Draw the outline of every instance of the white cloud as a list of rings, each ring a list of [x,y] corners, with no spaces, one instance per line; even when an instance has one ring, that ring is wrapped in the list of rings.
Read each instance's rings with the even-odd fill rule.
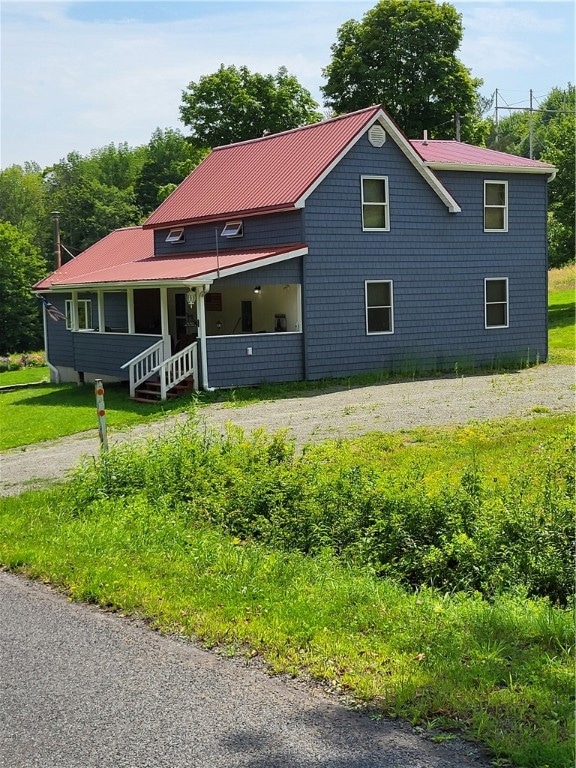
[[[2,47],[3,78],[2,165],[36,158],[42,165],[56,160],[75,148],[81,152],[114,141],[128,140],[130,144],[146,143],[155,127],[178,126],[180,95],[189,82],[216,70],[220,64],[246,64],[251,70],[274,72],[283,64],[320,100],[321,68],[328,62],[337,27],[349,16],[344,5],[311,2],[303,15],[289,4],[261,4],[249,14],[240,6],[215,21],[214,17],[151,23],[85,22],[67,17],[65,4],[9,3],[9,12],[4,15]]]
[[[219,2],[208,5],[182,0],[194,11],[190,18],[170,19],[169,12],[155,23],[140,21],[90,21],[70,12],[71,3],[2,2],[2,118],[1,165],[33,159],[46,166],[75,149],[83,153],[111,142],[146,143],[155,127],[179,127],[180,94],[190,81],[215,71],[221,63],[248,66],[252,71],[274,72],[284,64],[320,103],[321,69],[330,61],[330,46],[336,39],[337,28],[348,18],[360,18],[377,0],[352,0],[316,2],[275,2],[269,0],[251,4],[226,5],[226,13],[214,14]],[[464,17],[465,35],[460,57],[476,76],[484,77],[492,88],[522,81],[526,91],[539,76],[551,86],[570,80],[571,70],[561,79],[555,74],[562,65],[562,44],[567,51],[572,35],[565,22],[558,33],[559,4],[494,4],[456,3]]]

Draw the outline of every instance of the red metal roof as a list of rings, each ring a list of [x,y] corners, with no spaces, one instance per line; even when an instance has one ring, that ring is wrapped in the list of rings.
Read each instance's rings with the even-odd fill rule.
[[[49,290],[53,285],[68,284],[83,280],[88,273],[116,267],[121,267],[127,264],[153,255],[154,247],[153,232],[145,230],[140,227],[126,227],[112,232],[73,259],[67,262],[49,276],[40,281],[33,288],[37,290]]]
[[[555,168],[545,163],[493,150],[474,146],[462,142],[442,140],[411,140],[410,143],[426,163],[451,164],[468,166],[472,165],[514,168],[520,167],[552,172]]]
[[[261,212],[293,208],[299,199],[381,110],[378,105],[343,116],[282,133],[214,149],[145,222],[144,227],[154,227]]]
[[[40,291],[69,286],[86,286],[153,281],[159,282],[200,279],[205,276],[215,276],[219,268],[221,273],[250,264],[258,266],[257,262],[277,258],[306,249],[305,244],[297,244],[220,252],[217,260],[215,252],[194,253],[176,256],[153,256],[153,231],[135,227],[114,231],[43,280],[34,285],[34,289]]]

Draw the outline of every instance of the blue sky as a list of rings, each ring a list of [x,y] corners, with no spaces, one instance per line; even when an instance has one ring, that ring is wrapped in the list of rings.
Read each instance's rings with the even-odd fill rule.
[[[122,2],[35,2],[31,0],[0,0],[1,58],[0,166],[35,161],[44,167],[58,161],[73,149],[85,154],[92,149],[125,141],[134,146],[147,143],[156,126],[185,129],[179,121],[180,94],[190,81],[215,71],[221,63],[247,66],[250,70],[271,74],[284,64],[321,104],[322,68],[328,63],[339,25],[351,18],[360,19],[377,1],[351,0],[226,1],[196,2],[185,0]],[[570,0],[519,2],[469,0],[452,3],[463,16],[464,38],[459,57],[475,76],[484,79],[483,94],[490,95],[498,87],[502,104],[526,105],[532,87],[536,103],[554,86],[574,82],[574,3]]]

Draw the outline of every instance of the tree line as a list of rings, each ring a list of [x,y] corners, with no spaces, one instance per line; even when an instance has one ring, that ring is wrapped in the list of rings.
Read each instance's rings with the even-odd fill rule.
[[[179,116],[188,133],[175,128],[156,129],[147,145],[132,147],[125,143],[111,144],[82,155],[74,150],[54,165],[44,169],[32,161],[0,170],[0,354],[41,347],[40,303],[30,294],[29,286],[55,267],[51,212],[59,211],[65,258],[72,258],[115,228],[140,224],[195,167],[213,147],[287,130],[380,102],[408,137],[420,137],[426,129],[430,138],[453,139],[458,134],[462,140],[528,157],[529,114],[517,113],[499,122],[498,129],[486,113],[490,103],[478,93],[482,83],[459,61],[457,53],[463,38],[462,18],[451,4],[425,0],[381,0],[358,21],[350,19],[339,28],[329,64],[323,70],[324,113],[311,95],[284,66],[274,74],[251,72],[246,66],[222,65],[217,71],[190,82],[183,92]],[[554,88],[531,119],[535,157],[559,167],[559,174],[549,190],[549,256],[552,267],[574,260],[574,176],[575,88],[570,83],[566,89]]]

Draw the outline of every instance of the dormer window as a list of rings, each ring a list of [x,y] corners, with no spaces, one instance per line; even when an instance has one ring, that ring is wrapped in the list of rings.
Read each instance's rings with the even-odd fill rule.
[[[229,238],[236,237],[243,237],[243,223],[240,219],[239,220],[226,222],[225,226],[221,233],[221,236]]]
[[[184,241],[184,228],[170,229],[168,236],[166,238],[165,242],[170,243],[179,243]]]

